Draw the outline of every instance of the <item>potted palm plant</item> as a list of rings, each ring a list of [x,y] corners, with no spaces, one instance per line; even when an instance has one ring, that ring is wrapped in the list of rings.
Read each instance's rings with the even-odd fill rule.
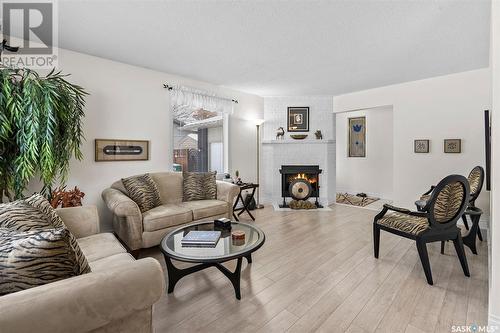
[[[44,187],[39,191],[48,195],[51,188],[56,181],[64,184],[68,174],[69,162],[72,157],[80,160],[82,156],[80,149],[83,137],[84,98],[87,94],[83,88],[67,81],[67,76],[53,70],[49,74],[42,76],[30,69],[16,69],[4,67],[0,67],[0,203],[6,198],[11,201],[22,196],[29,183],[34,177],[39,176]]]

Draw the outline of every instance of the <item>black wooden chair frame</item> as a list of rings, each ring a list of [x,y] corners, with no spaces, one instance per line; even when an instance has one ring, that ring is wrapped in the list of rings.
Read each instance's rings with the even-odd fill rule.
[[[433,190],[430,198],[425,206],[422,210],[417,212],[385,204],[381,212],[375,216],[373,224],[374,248],[374,254],[375,258],[379,258],[380,236],[380,230],[383,230],[416,241],[416,245],[427,281],[431,286],[433,282],[431,270],[426,244],[431,242],[452,240],[453,242],[465,276],[469,277],[470,275],[462,238],[460,228],[457,227],[457,221],[464,213],[467,207],[469,200],[469,183],[465,177],[458,175],[451,175],[444,178]],[[464,194],[460,208],[454,216],[444,223],[437,221],[434,214],[434,208],[439,194],[447,185],[458,182],[464,187]],[[411,216],[423,217],[426,218],[429,224],[429,228],[418,235],[405,232],[378,224],[377,222],[384,217],[388,211],[392,211]]]
[[[481,192],[484,182],[485,173],[483,168],[480,166],[476,166],[470,171],[469,176],[475,169],[479,169],[480,173],[480,177],[478,189],[475,193],[470,193],[469,205],[465,212],[461,217],[464,224],[466,230],[470,230],[467,218],[467,216],[470,216],[472,225],[474,223],[473,219],[474,219],[478,212],[476,208],[475,203]],[[431,186],[429,190],[421,195],[423,196],[426,195],[430,195],[434,190],[436,186]],[[481,233],[480,228],[477,228],[477,235],[480,241],[484,241]],[[417,210],[421,211],[422,207],[419,206],[420,200],[415,203],[417,207]],[[444,244],[441,246],[444,247]]]
[[[475,202],[479,196],[481,192],[484,183],[485,173],[484,169],[480,166],[476,166],[476,167],[472,169],[471,174],[477,167],[480,171],[480,176],[478,189],[475,193],[471,193],[469,202],[469,206],[468,208],[462,216],[462,219],[465,225],[467,230],[469,230],[467,219],[467,215],[471,216],[472,220],[477,213],[478,213],[478,209],[476,209]],[[477,235],[480,241],[484,241],[481,233],[480,228],[477,228]],[[480,217],[479,215],[478,220]]]

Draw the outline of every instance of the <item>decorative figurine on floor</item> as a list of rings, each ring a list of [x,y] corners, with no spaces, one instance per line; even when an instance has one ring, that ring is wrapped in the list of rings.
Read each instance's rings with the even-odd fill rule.
[[[276,135],[276,140],[280,139],[283,140],[284,138],[284,136],[285,132],[283,127],[279,127],[277,130]]]
[[[323,136],[321,130],[318,130],[314,133],[316,137],[316,139],[321,140],[323,139]]]

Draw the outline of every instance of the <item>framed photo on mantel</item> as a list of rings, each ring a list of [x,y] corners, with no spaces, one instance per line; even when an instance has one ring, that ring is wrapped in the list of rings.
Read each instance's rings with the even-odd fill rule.
[[[288,107],[287,114],[287,122],[288,132],[309,132],[309,107]]]
[[[149,160],[149,141],[143,140],[128,140],[106,139],[95,139],[95,162],[114,161],[142,161]]]

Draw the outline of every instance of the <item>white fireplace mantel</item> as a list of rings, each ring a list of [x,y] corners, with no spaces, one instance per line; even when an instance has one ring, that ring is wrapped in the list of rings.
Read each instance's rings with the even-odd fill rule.
[[[299,140],[289,139],[278,140],[274,139],[266,139],[262,141],[262,162],[261,166],[262,174],[261,179],[263,186],[261,193],[263,201],[277,203],[281,202],[281,175],[279,171],[282,165],[318,165],[322,170],[320,177],[320,198],[321,204],[326,205],[333,203],[335,199],[335,140],[327,139],[322,140],[310,139]]]
[[[322,206],[335,202],[336,188],[335,180],[336,176],[335,163],[336,154],[335,129],[335,117],[333,111],[333,98],[329,96],[286,96],[282,97],[264,97],[264,120],[261,145],[260,188],[261,202],[281,203],[281,175],[279,171],[282,165],[318,165],[322,171],[320,178],[320,199]],[[309,106],[309,123],[310,133],[294,133],[286,132],[282,140],[276,140],[277,129],[281,127],[286,129],[288,115],[286,110],[291,106]],[[292,134],[308,134],[306,138],[301,140],[291,139]],[[316,130],[320,130],[324,139],[319,141],[314,134]]]

